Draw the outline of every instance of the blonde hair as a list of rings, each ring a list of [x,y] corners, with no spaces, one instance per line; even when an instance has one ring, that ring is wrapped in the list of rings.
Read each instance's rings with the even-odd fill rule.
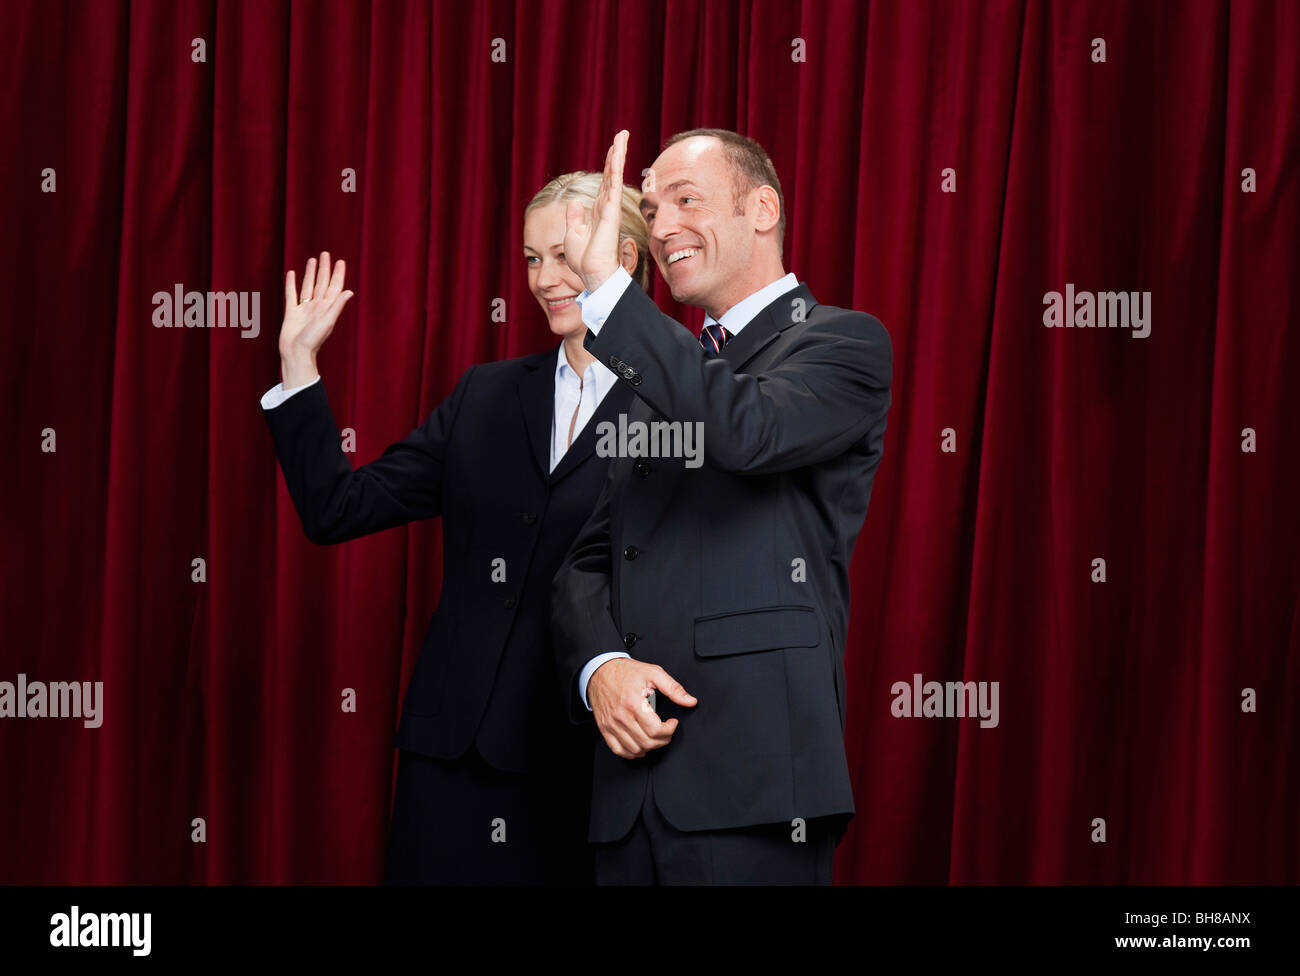
[[[602,173],[574,171],[555,178],[542,187],[525,208],[525,217],[534,210],[553,204],[578,200],[589,212],[594,206],[602,180]],[[641,192],[624,184],[620,212],[619,243],[630,239],[637,249],[637,264],[631,276],[644,290],[648,290],[649,278],[648,244],[649,240],[648,227],[640,211]]]

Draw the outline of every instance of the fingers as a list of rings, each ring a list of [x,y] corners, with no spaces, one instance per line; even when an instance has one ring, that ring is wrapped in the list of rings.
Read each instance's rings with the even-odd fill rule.
[[[661,748],[669,744],[678,724],[675,718],[664,721],[649,707],[645,695],[647,688],[639,694],[633,691],[628,691],[613,715],[607,731],[617,738],[628,758],[639,757],[654,749]]]
[[[629,135],[628,130],[619,130],[608,150],[604,165],[601,190],[606,192],[612,196],[617,190],[621,189],[626,158],[626,151]]]
[[[349,290],[341,293],[336,296],[326,308],[326,313],[328,320],[332,322],[340,315],[343,308],[349,299],[353,296],[353,292]]]
[[[315,278],[315,273],[316,259],[313,257],[308,260],[304,274],[303,284],[300,296],[300,302],[304,303],[312,299],[313,289]]]
[[[634,693],[630,693],[613,708],[598,714],[598,725],[606,743],[614,754],[622,758],[637,758],[656,748],[660,748],[668,744],[677,726],[675,719],[663,723],[652,711],[644,708],[645,699],[636,697]]]
[[[345,264],[343,260],[339,260],[335,264],[329,283],[328,289],[326,293],[326,297],[331,300],[335,299],[342,290],[345,276]]]
[[[661,667],[655,667],[648,677],[651,684],[659,691],[664,692],[675,704],[691,707],[697,704],[698,700],[686,691],[684,687],[678,682]]]
[[[576,200],[570,200],[565,209],[566,223],[566,233],[580,233],[585,226],[586,220],[584,209],[581,202]]]
[[[645,753],[646,749],[641,740],[642,736],[636,726],[635,721],[624,714],[622,709],[616,709],[598,718],[598,726],[608,746],[614,754],[622,758],[635,758]]]
[[[614,144],[611,148],[612,160],[611,188],[622,187],[629,132],[625,128],[615,136]]]
[[[656,712],[648,706],[648,701],[644,697],[629,709],[636,724],[632,731],[639,744],[645,748],[649,748],[667,744],[673,733],[667,723],[661,720]]]
[[[294,272],[290,271],[286,279],[286,302],[289,307],[317,299],[333,302],[340,293],[344,285],[346,270],[344,261],[338,260],[331,271],[329,252],[322,252],[319,259],[309,258],[306,265],[301,292],[297,294]]]
[[[622,758],[629,759],[638,758],[653,750],[668,745],[677,727],[677,718],[661,724],[661,730],[656,735],[649,735],[637,727],[613,725],[601,730],[606,743],[614,754]]]
[[[638,746],[632,737],[620,729],[613,728],[601,731],[607,745],[616,756],[627,759],[637,758],[645,754],[645,750]]]
[[[626,159],[626,149],[629,135],[627,130],[620,130],[607,152],[602,174],[602,179],[593,208],[593,220],[597,216],[616,225],[622,200],[623,173]]]
[[[655,731],[647,734],[649,743],[646,750],[661,748],[669,744],[676,729],[678,721],[675,717],[664,722],[657,722],[657,727]]]
[[[322,252],[320,259],[317,266],[317,276],[313,293],[315,297],[326,297],[326,293],[329,285],[330,269],[330,261],[328,252]]]

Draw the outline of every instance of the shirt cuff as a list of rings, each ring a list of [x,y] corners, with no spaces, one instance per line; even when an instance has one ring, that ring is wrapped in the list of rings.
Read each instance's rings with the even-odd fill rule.
[[[592,293],[585,290],[578,295],[576,300],[580,307],[582,320],[592,332],[598,334],[603,323],[618,302],[627,287],[632,281],[629,273],[621,264],[614,273]]]
[[[285,390],[282,382],[267,391],[261,398],[261,406],[265,411],[275,408],[296,393],[320,381],[319,375],[310,382],[297,387]]]
[[[590,660],[582,670],[579,676],[579,685],[580,695],[584,706],[590,711],[592,711],[587,699],[587,688],[590,678],[601,665],[614,658],[631,658],[626,652],[609,652],[598,655]]]

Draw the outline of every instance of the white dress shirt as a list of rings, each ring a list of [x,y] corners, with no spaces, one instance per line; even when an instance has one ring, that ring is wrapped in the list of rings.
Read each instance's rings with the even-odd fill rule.
[[[260,402],[263,410],[271,410],[278,406],[294,394],[314,384],[320,380],[319,375],[311,381],[295,388],[285,389],[282,382],[277,384],[263,395]]]
[[[734,338],[762,310],[782,295],[798,286],[798,280],[792,272],[774,281],[748,296],[733,306],[716,321],[706,313],[703,325],[720,324]],[[598,334],[603,323],[615,306],[632,280],[627,271],[621,266],[593,292],[583,291],[577,298],[583,321],[593,333]],[[584,705],[591,710],[587,697],[587,686],[592,674],[603,664],[614,658],[631,656],[624,651],[611,651],[594,656],[583,668],[579,676],[579,691]]]
[[[572,440],[576,441],[582,430],[591,418],[599,404],[616,383],[617,377],[607,366],[595,360],[588,364],[580,378],[568,361],[563,344],[561,344],[556,365],[554,388],[555,393],[550,450],[550,468],[553,472],[570,445],[570,426],[572,421]]]

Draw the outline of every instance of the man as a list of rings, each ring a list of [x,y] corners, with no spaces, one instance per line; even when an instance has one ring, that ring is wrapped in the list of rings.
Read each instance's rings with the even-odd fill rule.
[[[703,129],[669,139],[644,184],[642,208],[651,231],[650,250],[675,299],[707,310],[699,338],[666,317],[617,265],[615,228],[628,137],[621,131],[607,154],[601,195],[587,223],[580,207],[569,207],[565,258],[582,277],[586,346],[639,395],[627,422],[702,423],[704,464],[687,466],[682,459],[619,457],[613,463],[601,498],[555,577],[554,643],[575,719],[593,714],[603,742],[596,745],[591,828],[599,883],[830,883],[834,847],[854,809],[843,743],[843,655],[849,602],[848,565],[882,453],[892,360],[888,334],[870,315],[822,305],[782,265],[784,205],[772,163],[758,143],[727,130]]]

